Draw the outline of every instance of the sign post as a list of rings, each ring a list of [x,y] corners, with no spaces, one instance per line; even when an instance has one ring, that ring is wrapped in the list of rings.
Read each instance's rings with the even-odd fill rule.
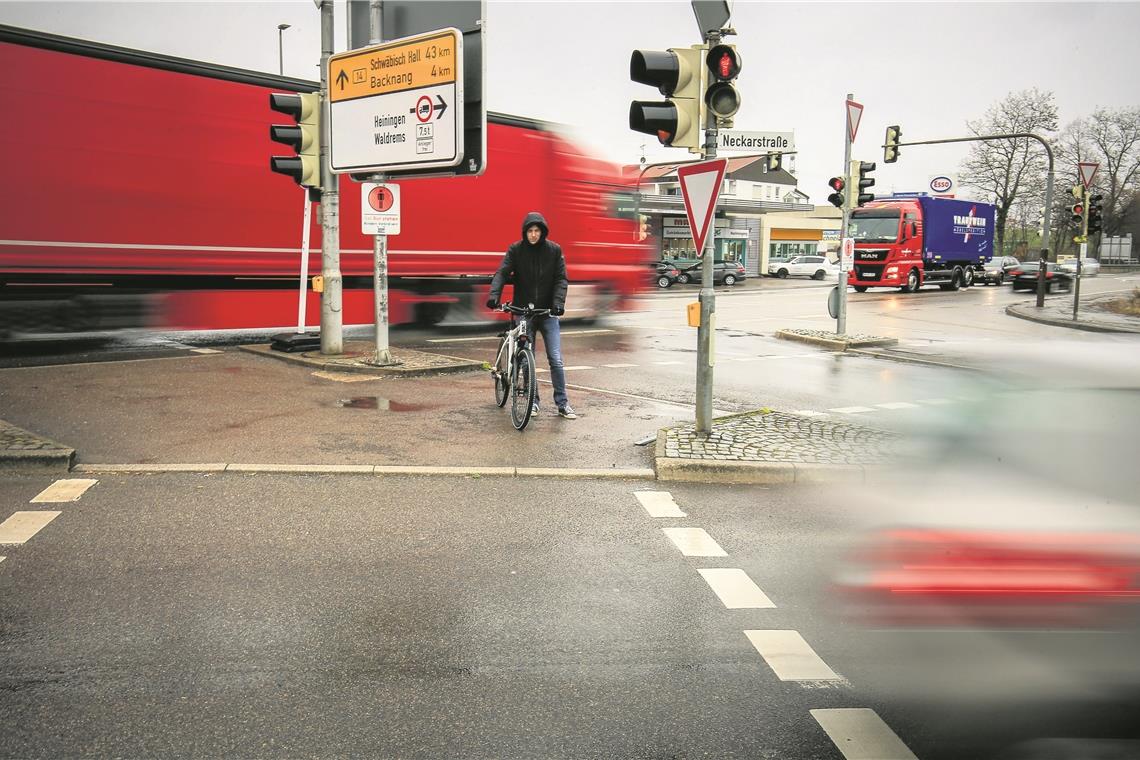
[[[850,225],[851,209],[857,202],[860,189],[856,185],[858,177],[852,177],[851,166],[851,157],[852,145],[857,133],[863,110],[863,105],[853,101],[853,94],[848,93],[845,104],[846,119],[844,165],[845,177],[845,196],[842,212],[841,231],[842,239],[838,288],[837,325],[837,335],[846,335],[846,322],[848,273],[853,265],[854,242],[850,235]]]
[[[1083,187],[1083,191],[1081,199],[1082,207],[1082,221],[1079,235],[1080,245],[1075,274],[1073,306],[1073,321],[1078,320],[1081,277],[1082,271],[1087,254],[1087,239],[1089,227],[1090,201],[1090,192],[1092,184],[1099,169],[1099,162],[1078,162],[1078,174]]]

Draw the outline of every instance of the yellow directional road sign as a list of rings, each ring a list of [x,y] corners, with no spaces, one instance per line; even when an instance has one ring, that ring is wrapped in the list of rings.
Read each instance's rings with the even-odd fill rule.
[[[363,49],[350,51],[330,57],[328,74],[330,111],[330,164],[334,173],[453,167],[463,159],[463,122],[462,33],[451,28],[407,37]]]

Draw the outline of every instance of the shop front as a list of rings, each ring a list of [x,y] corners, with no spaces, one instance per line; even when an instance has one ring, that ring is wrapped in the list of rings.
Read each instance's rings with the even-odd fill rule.
[[[698,257],[686,217],[663,217],[662,224],[661,258],[671,261],[692,261]],[[749,230],[730,228],[731,221],[727,219],[714,219],[714,261],[725,261],[742,263],[747,267]]]

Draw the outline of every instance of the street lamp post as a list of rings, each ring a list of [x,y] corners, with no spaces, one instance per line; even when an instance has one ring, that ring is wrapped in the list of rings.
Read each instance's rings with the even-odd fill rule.
[[[290,28],[291,24],[282,23],[277,26],[279,33],[279,74],[283,75],[283,51],[282,34],[285,29]]]

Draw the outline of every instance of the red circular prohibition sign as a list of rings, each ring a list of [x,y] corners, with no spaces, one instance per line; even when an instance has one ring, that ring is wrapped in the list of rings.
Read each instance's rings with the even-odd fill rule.
[[[417,100],[415,112],[418,120],[422,123],[428,122],[431,118],[434,112],[434,105],[429,96],[423,95]],[[426,110],[424,107],[426,103]]]
[[[375,187],[370,192],[368,196],[368,202],[373,209],[378,212],[385,212],[392,208],[394,201],[394,195],[387,187]]]

